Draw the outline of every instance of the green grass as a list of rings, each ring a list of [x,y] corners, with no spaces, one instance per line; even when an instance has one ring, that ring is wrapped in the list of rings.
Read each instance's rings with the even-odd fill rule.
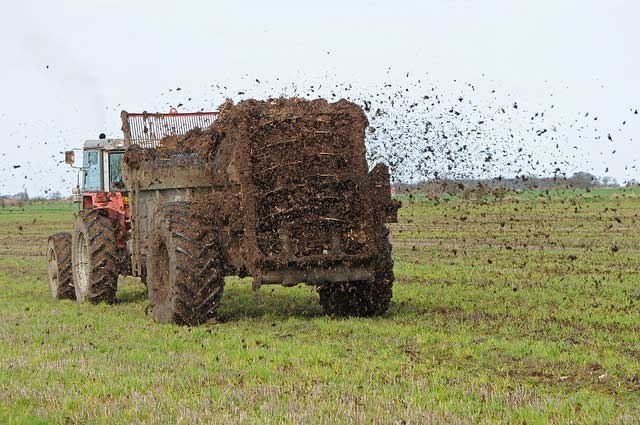
[[[133,279],[121,279],[117,305],[97,306],[51,301],[46,282],[45,246],[48,233],[71,228],[74,206],[45,204],[0,210],[0,423],[191,423],[195,422],[388,423],[635,423],[640,419],[640,194],[636,190],[526,192],[500,200],[467,201],[455,198],[439,202],[405,198],[399,224],[392,226],[396,279],[392,309],[380,318],[336,320],[323,316],[312,287],[266,287],[253,293],[248,280],[228,279],[217,323],[193,328],[155,324],[145,311],[148,304],[144,288]]]

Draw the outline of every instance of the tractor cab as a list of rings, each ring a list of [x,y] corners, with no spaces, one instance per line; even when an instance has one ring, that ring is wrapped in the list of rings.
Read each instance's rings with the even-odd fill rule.
[[[91,192],[121,192],[126,190],[122,178],[122,162],[124,154],[124,141],[121,139],[106,139],[89,140],[84,143],[83,152],[83,163],[81,175],[82,193]]]
[[[122,176],[122,164],[125,151],[124,139],[107,139],[102,133],[99,139],[85,141],[82,151],[82,166],[73,168],[79,169],[77,186],[73,189],[74,201],[81,204],[81,210],[94,209],[103,209],[110,216],[118,217],[123,224],[129,219],[128,194]],[[70,165],[74,165],[74,152],[69,150],[66,154],[65,162]]]

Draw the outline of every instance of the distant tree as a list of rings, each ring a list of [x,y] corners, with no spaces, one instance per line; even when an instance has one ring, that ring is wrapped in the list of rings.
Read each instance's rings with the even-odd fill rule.
[[[572,187],[585,189],[590,188],[598,184],[598,180],[596,176],[586,172],[577,172],[567,180]]]
[[[616,179],[613,177],[608,176],[604,176],[600,178],[600,182],[602,186],[607,187],[617,187],[619,186]]]
[[[63,199],[62,194],[58,191],[53,191],[48,194],[47,199],[56,201],[61,200]]]
[[[14,196],[15,199],[21,202],[25,202],[29,200],[29,196],[27,192],[26,188],[23,190],[24,191],[19,193]]]

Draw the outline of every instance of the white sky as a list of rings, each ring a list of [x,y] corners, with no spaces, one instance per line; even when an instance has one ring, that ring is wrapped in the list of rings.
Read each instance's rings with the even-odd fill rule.
[[[621,180],[639,177],[638,168],[632,169],[640,160],[640,117],[631,112],[640,107],[640,24],[640,3],[633,1],[514,0],[349,1],[304,2],[300,1],[136,1],[132,0],[38,1],[4,2],[0,19],[0,47],[3,59],[0,68],[0,193],[16,193],[25,185],[31,194],[40,194],[49,189],[68,193],[76,177],[60,162],[60,152],[104,132],[113,137],[120,137],[119,111],[167,111],[169,105],[186,104],[180,110],[214,109],[227,96],[244,90],[244,98],[290,93],[283,88],[292,85],[351,83],[362,92],[390,81],[399,82],[408,73],[424,81],[437,82],[444,93],[457,91],[454,81],[466,81],[487,89],[475,95],[482,102],[491,86],[532,111],[553,103],[558,117],[570,121],[586,112],[598,117],[599,134],[611,133],[615,141],[593,140],[589,134],[575,141],[596,175],[610,174]],[[214,83],[229,88],[224,94],[210,86]]]

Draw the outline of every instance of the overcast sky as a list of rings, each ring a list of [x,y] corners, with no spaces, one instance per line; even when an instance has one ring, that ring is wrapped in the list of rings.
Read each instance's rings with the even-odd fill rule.
[[[640,55],[637,43],[640,38],[640,3],[633,1],[546,0],[526,1],[469,1],[443,0],[421,1],[224,1],[136,1],[132,0],[27,1],[5,2],[0,20],[0,44],[3,60],[0,69],[0,153],[0,193],[16,193],[25,185],[31,194],[40,194],[49,189],[68,193],[75,177],[61,161],[61,152],[101,133],[120,138],[119,111],[163,111],[182,102],[181,111],[213,109],[231,94],[238,99],[290,93],[291,85],[352,84],[362,92],[390,81],[399,83],[407,74],[438,85],[445,93],[457,91],[454,80],[471,82],[480,88],[475,95],[480,103],[492,87],[532,111],[554,103],[557,118],[570,120],[587,112],[596,117],[601,134],[613,134],[613,141],[583,139],[574,141],[596,175],[609,174],[621,180],[638,177],[640,121],[633,111],[640,107]]]

